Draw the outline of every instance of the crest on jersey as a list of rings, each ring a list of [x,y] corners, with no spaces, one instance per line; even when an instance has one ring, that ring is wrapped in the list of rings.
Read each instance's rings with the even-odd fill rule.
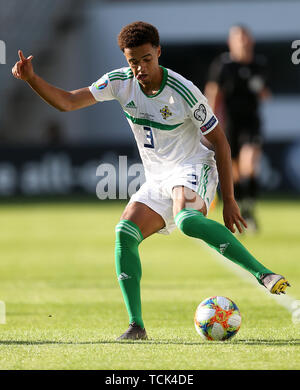
[[[172,116],[172,112],[169,110],[168,106],[164,106],[160,111],[160,112],[162,115],[163,119],[165,119],[165,120],[170,116]]]
[[[200,104],[198,108],[194,111],[194,115],[195,119],[197,119],[200,123],[200,124],[204,123],[206,118],[207,112],[205,106],[202,104]]]

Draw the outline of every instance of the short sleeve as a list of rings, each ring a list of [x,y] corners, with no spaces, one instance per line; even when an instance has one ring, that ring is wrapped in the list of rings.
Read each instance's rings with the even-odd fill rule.
[[[205,135],[212,131],[218,124],[218,120],[210,107],[206,98],[197,87],[193,85],[192,92],[197,101],[197,102],[190,110],[189,115],[195,126],[200,130],[203,135]]]
[[[92,94],[96,100],[100,102],[103,101],[107,101],[111,100],[116,99],[116,98],[113,91],[111,83],[109,80],[108,74],[105,74],[99,79],[90,86],[89,89]]]

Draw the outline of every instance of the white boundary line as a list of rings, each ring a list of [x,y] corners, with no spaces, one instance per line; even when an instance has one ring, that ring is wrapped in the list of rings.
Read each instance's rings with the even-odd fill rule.
[[[284,308],[291,313],[291,318],[294,324],[300,324],[300,300],[298,300],[289,295],[285,294],[279,295],[275,294],[271,294],[268,290],[257,282],[255,278],[242,268],[220,254],[215,249],[211,248],[201,240],[195,239],[198,245],[200,245],[213,255],[212,257],[214,258],[225,267],[226,267],[235,272],[240,278],[249,282],[253,284],[262,291],[266,293],[269,297],[274,299],[278,305],[280,305]]]

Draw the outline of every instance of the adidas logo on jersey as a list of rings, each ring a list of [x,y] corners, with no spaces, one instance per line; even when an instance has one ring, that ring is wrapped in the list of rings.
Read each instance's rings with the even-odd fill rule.
[[[225,251],[229,245],[229,243],[223,243],[225,244],[220,244],[220,253],[223,254],[224,254]]]
[[[133,100],[129,102],[125,107],[130,108],[137,108]]]
[[[119,275],[118,280],[119,281],[129,279],[132,277],[128,275],[127,274],[123,272]]]

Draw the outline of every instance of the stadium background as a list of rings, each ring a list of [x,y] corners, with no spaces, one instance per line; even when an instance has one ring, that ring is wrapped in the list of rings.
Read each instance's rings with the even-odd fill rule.
[[[69,196],[80,194],[95,198],[95,189],[100,178],[95,174],[98,164],[109,163],[118,168],[118,157],[125,154],[132,164],[140,161],[133,137],[126,120],[117,102],[102,103],[77,112],[62,113],[47,105],[24,83],[14,79],[11,74],[11,68],[17,59],[17,51],[20,47],[26,55],[34,54],[34,70],[52,84],[70,90],[89,85],[107,71],[127,64],[117,45],[116,37],[122,26],[134,20],[145,20],[157,26],[160,32],[162,45],[161,64],[179,72],[192,81],[203,90],[209,65],[215,56],[225,50],[228,30],[233,23],[243,23],[249,27],[257,42],[256,51],[264,54],[268,58],[272,99],[262,104],[264,147],[260,173],[261,196],[300,196],[300,132],[298,119],[300,99],[300,66],[292,63],[292,42],[300,37],[298,16],[300,12],[300,3],[296,1],[187,1],[183,3],[179,1],[107,1],[45,0],[41,3],[37,0],[24,1],[12,0],[5,2],[0,0],[0,39],[6,44],[6,64],[0,64],[0,198],[4,201],[19,194],[25,197],[52,195]]]

